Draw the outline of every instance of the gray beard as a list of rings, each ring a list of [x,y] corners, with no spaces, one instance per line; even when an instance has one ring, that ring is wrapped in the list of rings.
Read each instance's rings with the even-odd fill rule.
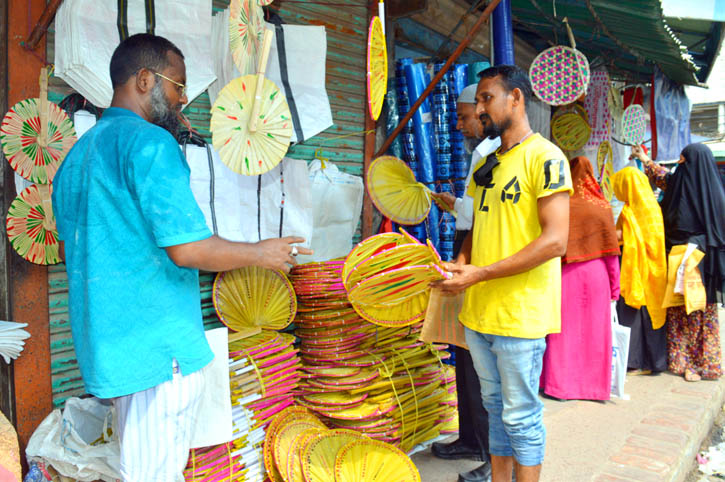
[[[181,124],[176,110],[172,108],[161,86],[161,82],[157,81],[151,92],[151,110],[150,119],[152,123],[161,127],[170,132],[175,139],[178,139],[178,135],[181,128]]]

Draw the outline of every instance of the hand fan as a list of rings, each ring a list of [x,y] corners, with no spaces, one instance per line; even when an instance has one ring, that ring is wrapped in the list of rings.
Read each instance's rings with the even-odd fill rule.
[[[230,10],[229,21],[229,36],[230,48],[233,60],[237,68],[242,75],[253,74],[257,65],[258,54],[263,41],[263,37],[265,30],[263,16],[263,11],[260,5],[262,0],[231,0],[229,6]]]
[[[296,296],[291,284],[282,272],[258,267],[252,266],[219,273],[215,280],[213,288],[213,300],[215,308],[220,319],[226,326],[235,331],[246,331],[257,327],[265,329],[278,330],[285,328],[293,321],[297,308]]]
[[[386,39],[383,30],[383,26],[380,17],[376,16],[370,22],[368,37],[367,60],[367,80],[368,102],[370,116],[374,121],[379,118],[382,108],[387,88],[388,69],[387,60]]]
[[[612,161],[610,158],[605,164],[600,183],[602,190],[603,195],[604,195],[608,202],[611,202],[613,195],[613,188],[611,179],[614,174],[614,170]]]
[[[532,63],[529,72],[529,76],[535,95],[544,102],[550,105],[561,105],[570,104],[586,93],[591,74],[588,61],[582,53],[576,50],[576,44],[568,22],[564,21],[566,26],[572,47],[558,45],[545,50],[538,55]]]
[[[278,470],[284,479],[289,482],[286,478],[287,472],[287,458],[295,438],[302,434],[306,430],[312,429],[325,430],[326,428],[320,420],[316,419],[291,420],[280,427],[276,434],[273,455],[275,464]]]
[[[633,104],[625,109],[622,119],[622,137],[624,142],[631,145],[637,146],[642,144],[644,140],[646,132],[646,126],[647,122],[646,117],[646,113],[643,107],[638,104]]]
[[[551,131],[552,137],[561,148],[566,151],[575,151],[580,149],[586,144],[590,137],[591,133],[591,129],[588,123],[587,119],[575,113],[565,113],[552,120],[551,127]]]
[[[288,482],[305,482],[302,470],[301,459],[303,451],[315,437],[327,431],[327,429],[318,427],[305,430],[294,438],[289,452],[287,458],[285,480]]]
[[[381,156],[373,161],[369,167],[367,175],[367,190],[376,207],[387,217],[398,224],[413,225],[422,222],[427,216],[431,207],[431,190],[421,183],[417,182],[412,170],[402,161],[392,156]]]
[[[408,299],[429,289],[430,282],[446,279],[447,275],[438,266],[432,265],[410,266],[389,270],[363,280],[350,290],[348,297],[353,304],[380,306],[394,306]]]
[[[273,482],[284,482],[275,465],[273,453],[277,434],[280,428],[286,424],[289,420],[296,419],[300,420],[302,419],[311,420],[317,417],[307,408],[293,405],[284,409],[275,416],[267,428],[263,446],[263,452],[264,464],[267,470],[267,474]]]
[[[7,215],[6,226],[9,242],[20,256],[33,263],[43,265],[55,264],[60,263],[58,235],[52,209],[50,185],[31,185],[21,192],[11,204]]]
[[[348,292],[363,279],[367,278],[381,272],[409,265],[421,265],[433,263],[434,259],[428,246],[420,244],[407,244],[394,247],[381,252],[358,263],[349,274],[344,284]]]
[[[601,142],[598,148],[597,153],[597,169],[596,171],[599,176],[599,179],[602,179],[603,174],[603,170],[606,163],[613,160],[613,150],[610,142],[606,140]]]
[[[6,157],[15,171],[24,178],[37,184],[50,184],[60,164],[77,139],[72,122],[62,109],[55,104],[47,101],[47,69],[43,68],[40,77],[41,88],[40,97],[20,101],[11,108],[4,117],[0,129],[0,142]]]
[[[257,75],[248,75],[232,80],[221,91],[213,107],[210,127],[212,132],[212,142],[224,164],[237,173],[245,175],[259,175],[271,170],[282,160],[289,147],[289,142],[293,128],[290,111],[284,95],[274,83],[264,77],[272,36],[271,31],[265,31],[263,48]]]
[[[379,252],[403,244],[410,244],[401,234],[390,232],[383,233],[369,237],[357,244],[351,251],[345,260],[342,270],[342,280],[346,280],[350,272],[358,263]]]
[[[370,439],[361,439],[350,442],[339,450],[335,460],[335,482],[421,482],[420,473],[407,455],[390,444]]]
[[[356,431],[341,429],[333,429],[322,433],[313,438],[304,449],[302,453],[302,470],[306,482],[310,482],[335,481],[335,461],[337,454],[342,447],[355,440],[363,439],[365,437]]]

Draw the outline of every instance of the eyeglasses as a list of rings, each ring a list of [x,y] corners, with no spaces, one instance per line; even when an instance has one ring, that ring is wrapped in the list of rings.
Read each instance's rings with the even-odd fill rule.
[[[175,85],[176,85],[179,90],[181,96],[183,97],[186,93],[187,86],[184,84],[173,80],[157,72],[153,71],[152,71],[154,74],[170,82]]]

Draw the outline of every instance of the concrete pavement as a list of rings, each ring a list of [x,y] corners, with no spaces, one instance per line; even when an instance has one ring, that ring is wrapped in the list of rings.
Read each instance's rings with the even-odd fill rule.
[[[725,378],[715,381],[686,382],[683,377],[665,373],[655,376],[628,376],[625,385],[625,392],[630,396],[630,400],[616,400],[605,402],[544,400],[545,406],[544,420],[547,431],[547,450],[541,478],[542,482],[632,482],[684,481],[688,473],[694,466],[694,457],[711,428],[725,401]],[[444,461],[434,458],[428,450],[412,456],[419,469],[423,482],[456,482],[457,473],[475,468],[479,463],[467,461]],[[725,319],[721,310],[720,319]]]

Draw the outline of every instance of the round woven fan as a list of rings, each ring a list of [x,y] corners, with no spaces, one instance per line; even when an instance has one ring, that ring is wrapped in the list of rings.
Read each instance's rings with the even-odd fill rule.
[[[351,251],[346,258],[342,270],[342,279],[344,280],[348,277],[351,270],[361,261],[381,251],[403,244],[409,244],[401,234],[391,232],[387,232],[369,237],[357,244]]]
[[[335,460],[335,482],[421,482],[420,475],[415,466],[407,455],[392,445],[371,439],[361,439],[350,442],[340,449]]]
[[[544,102],[550,105],[563,105],[572,103],[585,93],[588,84],[589,72],[589,66],[585,56],[572,48],[559,45],[543,51],[534,59],[530,68],[529,75],[535,95]]]
[[[393,156],[381,156],[373,161],[368,169],[367,178],[367,190],[376,207],[387,217],[398,224],[411,225],[419,224],[426,218],[431,208],[431,190],[424,185],[417,182],[411,169],[401,160]]]
[[[421,266],[407,266],[387,271],[365,279],[360,282],[349,291],[348,296],[353,305],[357,304],[379,306],[394,306],[414,296],[429,290],[429,282],[446,279],[445,273],[436,265],[423,265]]]
[[[288,455],[295,439],[306,430],[313,429],[325,430],[326,428],[322,422],[317,419],[308,419],[300,420],[292,419],[279,428],[276,434],[273,450],[273,455],[275,464],[282,475],[285,479],[286,473],[287,454]]]
[[[40,145],[41,127],[39,102],[37,98],[22,100],[16,104],[7,112],[0,127],[0,142],[6,157],[15,171],[27,180],[39,184],[47,184],[51,182],[60,164],[77,139],[72,122],[62,109],[52,102],[48,102],[47,131],[47,142],[45,146]]]
[[[381,112],[387,88],[388,71],[386,41],[381,20],[377,15],[372,20],[369,27],[367,55],[367,84],[369,112],[372,119],[377,121]]]
[[[366,320],[378,326],[391,327],[406,327],[424,320],[429,298],[429,292],[424,292],[410,298],[394,306],[382,306],[355,304],[353,306],[360,316]]]
[[[294,438],[293,442],[287,457],[285,480],[288,482],[305,482],[302,470],[302,453],[313,439],[317,436],[327,431],[326,427],[323,429],[316,427],[304,431]]]
[[[612,183],[611,179],[614,174],[614,170],[612,160],[610,159],[605,163],[604,168],[601,179],[600,184],[603,194],[607,200],[607,201],[611,201],[613,196],[613,190]]]
[[[220,320],[231,329],[237,331],[243,331],[258,327],[266,329],[279,330],[288,326],[294,318],[297,308],[296,297],[292,286],[283,273],[278,271],[253,266],[220,273],[216,277],[213,288],[213,302]]]
[[[333,429],[318,435],[309,442],[302,453],[302,468],[304,477],[306,482],[312,482],[335,481],[335,461],[337,454],[342,447],[353,441],[364,438],[364,436],[355,431],[343,429]]]
[[[587,120],[578,114],[574,113],[565,113],[552,120],[551,129],[552,137],[561,148],[566,151],[574,151],[583,147],[587,142],[591,134],[591,129]]]
[[[643,107],[637,104],[633,104],[625,109],[622,119],[622,137],[624,142],[631,145],[640,145],[644,140],[646,132],[646,113]]]
[[[369,277],[384,271],[410,265],[426,265],[434,262],[434,258],[428,246],[420,244],[404,244],[388,249],[359,262],[348,275],[344,283],[345,287],[348,291],[358,284],[361,280]]]
[[[317,418],[308,408],[293,405],[284,409],[275,416],[265,431],[265,437],[263,447],[263,457],[268,476],[275,482],[284,482],[275,465],[273,453],[276,440],[276,436],[280,428],[292,419],[305,420],[312,420]]]
[[[610,142],[606,140],[601,142],[598,148],[597,153],[597,173],[601,179],[603,174],[603,170],[606,163],[613,160],[613,150]]]
[[[292,131],[291,115],[285,97],[272,81],[264,79],[260,100],[260,121],[256,130],[252,133],[249,128],[256,89],[256,76],[249,75],[233,80],[222,89],[212,109],[211,126],[213,144],[219,153],[221,159],[231,170],[244,175],[256,175],[265,173],[275,167],[287,152]]]
[[[229,30],[230,48],[233,60],[239,71],[242,75],[251,74],[256,71],[258,56],[261,49],[264,32],[263,10],[259,4],[259,0],[231,0],[230,5]]]
[[[43,265],[60,263],[58,235],[52,210],[51,189],[51,185],[31,185],[22,191],[11,204],[7,216],[6,225],[9,242],[20,256],[33,263]]]

